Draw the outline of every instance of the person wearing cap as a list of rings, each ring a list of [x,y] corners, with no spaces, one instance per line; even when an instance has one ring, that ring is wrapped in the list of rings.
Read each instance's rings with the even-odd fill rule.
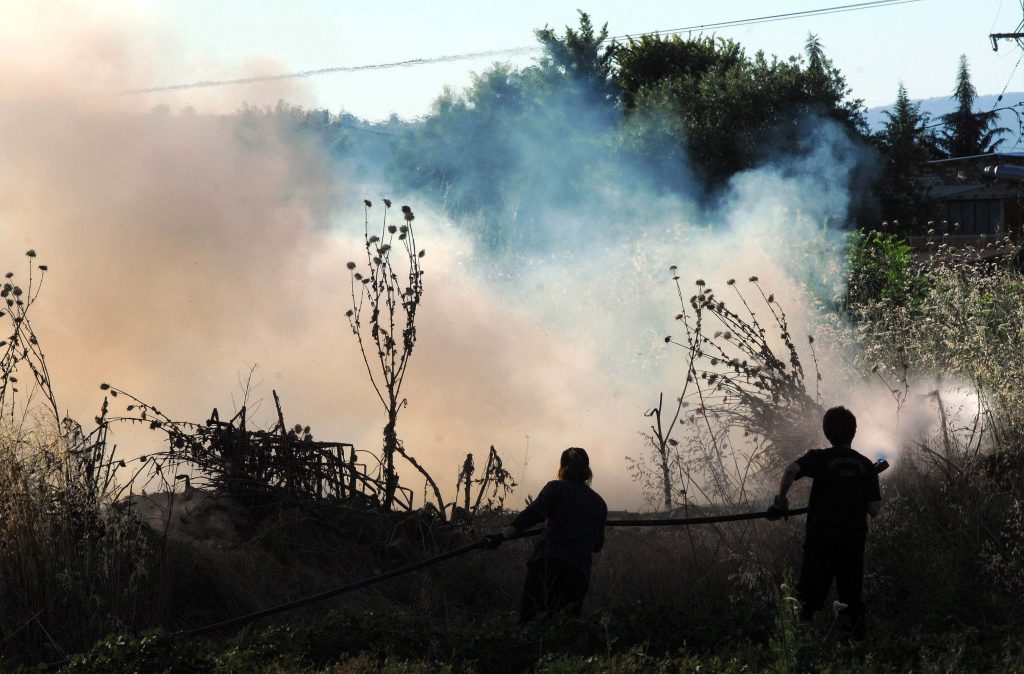
[[[780,480],[779,492],[770,511],[782,515],[788,510],[787,493],[795,480],[805,477],[813,479],[809,500],[803,556],[798,587],[798,598],[801,604],[801,619],[809,621],[823,606],[831,583],[835,577],[838,600],[847,606],[845,613],[849,616],[853,636],[858,639],[864,637],[864,607],[862,596],[867,517],[878,517],[882,508],[877,466],[866,457],[851,448],[851,444],[857,430],[856,417],[842,406],[829,409],[823,416],[823,432],[833,447],[810,450],[786,468]]]
[[[561,453],[557,479],[547,483],[535,499],[500,533],[486,537],[487,547],[493,549],[504,541],[545,520],[547,525],[528,562],[519,620],[525,623],[544,611],[549,614],[562,611],[578,616],[581,612],[583,600],[589,586],[593,554],[601,550],[604,543],[604,529],[607,518],[607,507],[604,501],[590,486],[592,474],[587,453],[583,448],[571,447]]]

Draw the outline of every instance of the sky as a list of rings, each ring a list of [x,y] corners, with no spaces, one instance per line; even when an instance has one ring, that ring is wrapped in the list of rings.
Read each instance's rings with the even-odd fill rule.
[[[111,20],[145,25],[147,40],[162,34],[163,44],[147,45],[146,54],[161,65],[147,70],[152,79],[122,82],[125,89],[274,74],[324,68],[367,65],[535,45],[533,30],[548,25],[560,29],[577,23],[577,9],[587,11],[598,25],[606,21],[612,35],[624,35],[847,4],[840,0],[711,1],[583,2],[543,2],[487,3],[456,0],[433,2],[297,2],[180,0],[176,2],[145,1],[107,7]],[[1021,19],[1021,6],[1012,0],[923,0],[909,4],[717,30],[716,35],[740,41],[747,49],[786,56],[800,52],[809,31],[817,34],[854,91],[869,107],[891,103],[901,79],[914,99],[950,94],[960,53],[967,54],[978,91],[983,94],[1024,88],[1024,68],[1014,72],[1021,51],[1005,41],[996,53],[991,49],[988,33],[1012,31]],[[290,87],[231,86],[216,92],[201,89],[140,95],[143,104],[191,105],[203,111],[227,111],[243,102],[264,105],[284,96],[299,104],[348,112],[367,119],[382,119],[393,113],[406,118],[424,115],[443,86],[463,87],[496,59],[486,58],[358,73],[336,73],[298,80]],[[517,65],[529,65],[534,54],[499,57]]]

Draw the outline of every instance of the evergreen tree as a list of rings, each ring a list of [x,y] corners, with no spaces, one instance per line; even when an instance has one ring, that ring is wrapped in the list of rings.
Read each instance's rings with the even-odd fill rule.
[[[543,54],[539,61],[538,74],[547,80],[560,80],[562,84],[583,89],[600,99],[611,100],[617,92],[612,77],[614,55],[618,46],[615,41],[609,42],[607,24],[603,25],[600,31],[596,31],[587,13],[579,10],[580,18],[579,30],[567,26],[562,37],[558,36],[554,30],[547,26],[534,32],[542,47]]]
[[[939,141],[939,146],[947,157],[964,157],[995,152],[1005,140],[998,137],[1009,131],[1005,127],[997,127],[997,112],[975,112],[973,108],[978,94],[971,81],[966,56],[961,54],[955,90],[953,94],[958,104],[956,111],[942,116],[945,131]]]
[[[928,127],[929,117],[921,112],[919,103],[911,103],[904,85],[900,81],[896,102],[892,110],[884,113],[887,119],[882,130],[874,139],[886,159],[879,195],[885,219],[899,221],[905,228],[914,224],[927,221],[931,215],[932,207],[919,183],[919,177],[926,162],[938,155],[937,140],[934,134]]]

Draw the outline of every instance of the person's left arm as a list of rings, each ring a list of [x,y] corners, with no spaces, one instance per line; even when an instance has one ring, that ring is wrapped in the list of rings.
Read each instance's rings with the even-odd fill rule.
[[[547,484],[538,495],[501,533],[504,538],[510,538],[540,522],[546,520],[558,495],[557,483],[553,481]]]

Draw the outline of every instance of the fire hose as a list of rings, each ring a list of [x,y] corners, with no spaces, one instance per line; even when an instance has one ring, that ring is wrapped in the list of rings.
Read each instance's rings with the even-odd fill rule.
[[[192,629],[179,632],[180,636],[195,636],[226,629],[308,605],[394,578],[411,572],[486,547],[487,541],[481,540],[454,549],[433,557],[414,562],[371,577],[255,612]],[[610,520],[605,523],[605,527],[645,527],[697,525],[777,517],[772,511],[688,518],[640,519]],[[540,528],[521,532],[513,536],[509,540],[532,537],[543,533],[544,529]],[[785,517],[806,514],[807,507],[786,511]]]
[[[410,563],[367,578],[278,605],[196,628],[175,632],[170,636],[181,637],[197,636],[224,630],[299,608],[382,582],[485,547],[488,540],[483,539],[428,558]],[[605,523],[605,527],[649,527],[697,525],[747,520],[775,518],[777,514],[770,511],[686,518],[640,519],[609,520]],[[543,527],[520,532],[508,540],[532,537],[543,533]],[[46,669],[58,668],[70,664],[71,658],[42,665]],[[786,517],[806,514],[807,507],[786,511]]]
[[[488,540],[482,539],[435,556],[407,564],[382,573],[318,593],[254,612],[191,629],[176,632],[171,636],[197,636],[228,629],[281,613],[296,609],[379,583],[485,547]],[[605,523],[605,527],[654,527],[699,525],[761,519],[775,519],[806,514],[809,508],[803,507],[785,511],[773,510],[686,518],[631,519],[610,520]],[[508,540],[532,537],[543,533],[543,527],[517,533]],[[46,668],[60,667],[71,662],[69,658],[61,661],[47,664]],[[879,473],[890,466],[884,459],[874,464]]]

